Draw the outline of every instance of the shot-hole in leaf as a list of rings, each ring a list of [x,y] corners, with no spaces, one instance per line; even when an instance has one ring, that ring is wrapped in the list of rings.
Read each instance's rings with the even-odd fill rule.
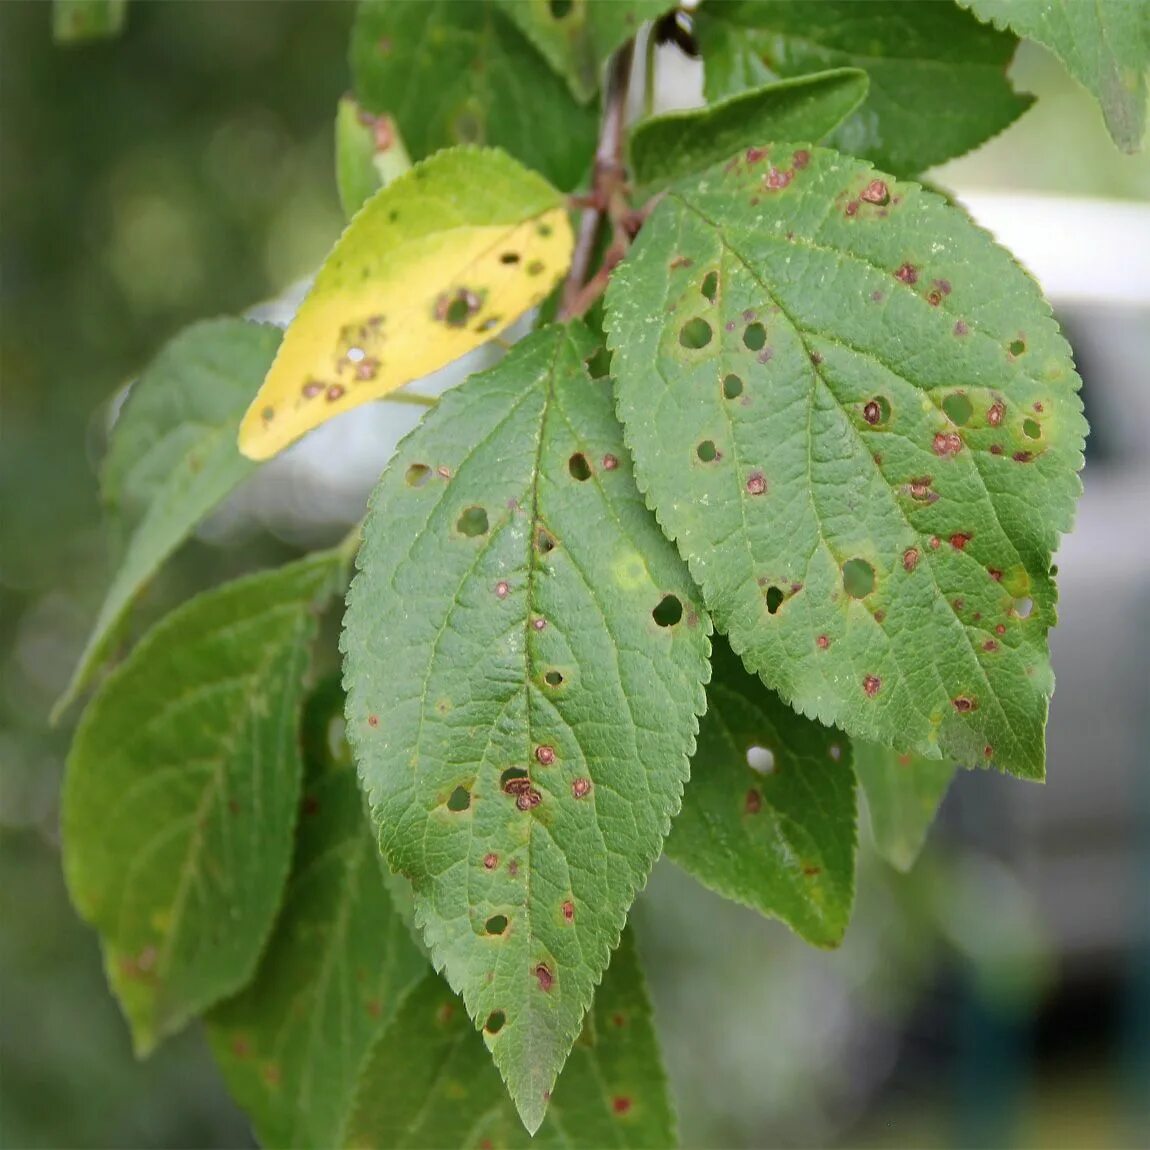
[[[240,426],[240,449],[251,458],[265,459],[332,416],[384,396],[454,360],[491,339],[544,298],[568,267],[574,238],[560,194],[544,180],[499,151],[460,148],[435,155],[375,194],[354,218],[320,270],[312,288],[287,331],[271,369]],[[509,250],[519,257],[511,263],[503,258]]]
[[[747,664],[797,709],[857,736],[972,765],[989,761],[1020,776],[1040,777],[1044,769],[1043,733],[1052,683],[1046,641],[1056,602],[1049,564],[1060,532],[1069,529],[1077,497],[1085,426],[1068,348],[1032,280],[960,211],[913,184],[881,176],[865,163],[805,145],[777,144],[672,187],[647,221],[627,259],[614,272],[605,303],[620,414],[640,485],[664,529],[690,564],[717,623]],[[717,337],[703,349],[683,349],[679,332],[694,319],[705,319]],[[722,463],[700,466],[695,455],[701,428],[721,439]],[[713,268],[722,287],[708,308],[699,286]],[[1041,439],[1028,438],[1022,412],[1041,414]],[[1008,355],[1010,340],[1025,337],[1026,355]],[[725,393],[732,374],[742,382],[734,402]],[[783,590],[786,602],[771,602],[770,586]],[[886,193],[861,198],[878,182]]]
[[[495,1010],[506,1015],[491,1050],[528,1128],[535,1130],[636,891],[645,880],[679,802],[706,682],[709,624],[682,561],[662,536],[636,489],[612,404],[610,380],[591,381],[583,364],[596,345],[585,327],[547,327],[517,344],[499,366],[451,392],[404,443],[373,496],[343,631],[349,734],[390,865],[413,882],[417,916],[434,959],[460,991],[477,1026]],[[488,511],[487,533],[470,540],[454,530],[462,508],[481,504]],[[448,483],[411,487],[404,477],[413,460],[447,467]],[[442,804],[463,776],[470,780],[468,809],[452,813]],[[614,462],[575,482],[570,466],[573,455]],[[483,928],[493,916],[507,916],[509,929],[494,939]],[[380,714],[389,721],[373,728],[368,716]],[[561,690],[549,677],[562,667]]]

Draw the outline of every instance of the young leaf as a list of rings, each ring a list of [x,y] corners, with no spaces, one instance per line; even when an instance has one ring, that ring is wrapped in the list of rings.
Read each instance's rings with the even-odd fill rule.
[[[347,1144],[355,1150],[436,1150],[448,1146],[468,1150],[540,1147],[573,1150],[613,1147],[654,1150],[675,1145],[675,1122],[653,1028],[650,1007],[630,932],[625,931],[588,1014],[542,1126],[532,1139],[521,1126],[479,1038],[457,1000],[441,979],[429,975],[403,1004],[397,1018],[377,1046],[362,1080],[347,1132]]]
[[[708,710],[700,725],[698,744],[683,802],[666,843],[667,855],[714,890],[785,922],[809,943],[826,947],[839,945],[849,921],[854,895],[856,831],[855,779],[850,767],[850,743],[842,734],[796,714],[744,668],[723,639],[714,641],[712,678],[707,690]]]
[[[415,160],[452,145],[493,145],[504,149],[567,191],[584,178],[595,143],[598,116],[593,108],[580,105],[497,0],[365,0],[360,4],[351,42],[351,62],[357,96],[369,111],[393,115]]]
[[[236,581],[188,602],[157,625],[106,682],[83,716],[69,757],[62,808],[65,873],[75,908],[101,935],[108,977],[130,1025],[136,1050],[143,1055],[196,1014],[240,988],[250,977],[274,919],[288,867],[301,782],[297,729],[303,677],[316,624],[315,607],[329,595],[342,567],[335,554],[321,554],[284,568]]]
[[[374,193],[410,169],[411,162],[394,120],[386,114],[376,116],[363,110],[353,96],[345,96],[339,100],[336,122],[336,173],[341,206],[349,221]]]
[[[597,349],[585,328],[552,326],[519,343],[501,364],[448,395],[404,443],[373,496],[343,632],[349,734],[390,865],[414,884],[417,916],[434,957],[479,1023],[527,1127],[534,1131],[636,891],[644,882],[679,803],[704,697],[709,626],[686,570],[642,504],[611,408],[608,381],[589,378],[583,361]]]
[[[54,707],[53,718],[58,717],[88,685],[111,652],[132,604],[142,589],[208,513],[253,472],[255,466],[236,451],[235,438],[238,421],[272,361],[281,336],[277,328],[234,319],[218,319],[193,325],[170,342],[134,385],[123,412],[115,426],[104,471],[104,495],[114,513],[133,528],[127,547],[68,688]]]
[[[95,39],[114,38],[122,33],[127,11],[127,0],[53,0],[52,9],[53,39],[58,44],[80,43]]]
[[[899,871],[909,871],[920,853],[930,827],[956,771],[955,765],[950,761],[929,759],[913,753],[899,753],[887,747],[859,741],[854,744],[855,769],[865,794],[872,834],[877,852]]]
[[[868,87],[867,74],[859,69],[843,68],[757,87],[700,109],[676,112],[642,121],[632,133],[631,156],[636,182],[647,195],[658,192],[673,180],[706,167],[745,148],[779,139],[822,139],[837,127],[865,99]]]
[[[1114,141],[1126,151],[1137,151],[1146,130],[1147,72],[1150,67],[1150,6],[1143,0],[1095,0],[1092,4],[1075,0],[957,0],[980,19],[1042,44],[1060,59],[1072,76],[1092,93],[1100,103],[1107,127]]]
[[[636,34],[643,22],[656,17],[675,6],[672,0],[503,0],[496,0],[500,7],[523,31],[556,71],[562,75],[578,100],[583,103],[591,99],[598,89],[603,65],[612,52]]]
[[[706,93],[712,99],[778,79],[840,66],[866,69],[872,83],[866,103],[832,137],[833,144],[897,174],[910,175],[970,150],[1007,127],[1029,107],[1033,98],[1015,93],[1005,75],[1018,41],[981,24],[951,3],[906,3],[901,0],[822,0],[817,5],[796,0],[743,0],[700,7],[696,26],[704,60]]]
[[[217,1007],[209,1018],[209,1036],[230,1091],[250,1114],[262,1145],[278,1147],[343,1146],[343,1132],[356,1086],[371,1049],[394,1017],[404,993],[428,970],[385,890],[379,854],[342,729],[343,692],[331,681],[309,698],[304,719],[305,787],[292,871],[278,923],[254,981],[238,996]]]
[[[1070,353],[1033,281],[958,209],[914,185],[879,176],[869,165],[824,150],[778,144],[766,155],[759,149],[670,190],[611,279],[606,308],[619,405],[640,486],[689,563],[716,621],[747,665],[796,708],[859,737],[969,764],[990,762],[1027,778],[1043,776],[1045,718],[1053,684],[1045,638],[1056,614],[1051,552],[1073,518],[1085,430]]]
[[[488,342],[544,298],[569,267],[573,238],[563,199],[547,182],[496,150],[458,149],[431,157],[376,194],[355,217],[325,262],[283,340],[280,351],[240,426],[240,450],[253,459],[265,459],[334,415],[379,398]]]

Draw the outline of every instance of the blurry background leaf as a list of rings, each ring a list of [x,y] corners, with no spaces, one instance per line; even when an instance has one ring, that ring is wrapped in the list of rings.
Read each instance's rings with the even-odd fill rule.
[[[53,37],[57,43],[68,44],[118,36],[123,29],[127,10],[127,0],[52,0]]]

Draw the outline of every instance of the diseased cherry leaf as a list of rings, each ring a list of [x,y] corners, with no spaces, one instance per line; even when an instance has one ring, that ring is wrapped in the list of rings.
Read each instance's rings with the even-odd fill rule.
[[[794,0],[735,0],[700,6],[696,29],[704,60],[706,93],[711,100],[774,80],[840,67],[860,67],[870,75],[870,94],[861,108],[834,133],[830,143],[899,175],[910,175],[967,152],[1003,130],[1029,107],[1034,98],[1014,92],[1006,73],[1017,44],[1016,38],[981,24],[951,3],[908,3],[901,0],[821,0],[816,4]],[[789,138],[813,138],[805,132]]]
[[[533,43],[556,72],[563,76],[576,98],[583,104],[591,99],[598,90],[603,67],[610,54],[638,32],[644,21],[655,18],[674,6],[672,0],[502,0],[496,0],[499,5]]]
[[[854,760],[856,772],[865,795],[872,835],[877,853],[897,869],[906,872],[912,868],[925,842],[928,832],[956,772],[956,765],[946,760],[929,759],[911,752],[901,752],[876,744],[858,741],[854,745]]]
[[[607,321],[621,417],[641,488],[690,565],[714,618],[748,666],[798,710],[862,738],[966,764],[990,763],[1028,778],[1044,775],[1044,722],[1053,685],[1046,640],[1056,612],[1051,557],[1059,535],[1073,522],[1085,430],[1071,354],[1034,282],[958,209],[916,186],[879,175],[867,164],[829,151],[781,144],[737,158],[669,191],[614,274],[607,296]]]
[[[781,919],[807,941],[823,948],[839,945],[848,924],[854,897],[856,830],[855,778],[851,768],[851,743],[839,732],[798,715],[746,670],[723,639],[714,640],[712,677],[707,689],[708,710],[702,721],[682,806],[665,845],[668,856],[708,886],[767,915]]]
[[[639,122],[631,137],[631,159],[637,183],[646,195],[658,192],[674,179],[696,172],[743,149],[777,139],[822,139],[842,122],[866,97],[868,82],[866,73],[850,67],[760,86],[702,108],[670,113]]]
[[[382,863],[343,732],[343,691],[330,679],[308,699],[304,720],[305,783],[292,869],[277,925],[253,981],[240,994],[217,1007],[208,1018],[209,1039],[230,1091],[249,1114],[263,1146],[316,1147],[343,1145],[344,1128],[358,1081],[373,1046],[393,1019],[404,995],[427,971],[427,965],[392,906],[384,882]]]
[[[340,202],[345,216],[349,221],[373,194],[410,169],[411,162],[396,124],[390,116],[383,114],[377,116],[365,111],[353,96],[344,96],[339,101],[336,120],[336,173]]]
[[[224,317],[192,325],[169,342],[133,385],[112,433],[102,478],[105,501],[120,526],[129,533],[126,549],[67,690],[55,706],[54,717],[63,712],[91,682],[111,652],[137,595],[204,518],[256,468],[239,453],[234,439],[240,419],[275,356],[281,333],[277,327]]]
[[[289,866],[301,782],[297,724],[318,606],[331,595],[343,567],[338,553],[322,553],[278,570],[247,577],[192,599],[159,623],[108,678],[83,715],[68,761],[62,809],[65,872],[74,904],[82,917],[100,932],[108,977],[130,1025],[136,1050],[143,1055],[197,1014],[247,984],[272,926]]]
[[[1108,129],[1115,142],[1126,151],[1138,150],[1146,131],[1147,73],[1150,68],[1150,5],[1144,0],[1093,0],[1092,4],[1077,0],[957,0],[980,19],[1042,44],[1059,58],[1073,77],[1091,92],[1099,102]]]
[[[437,1150],[448,1146],[466,1150],[527,1150],[528,1146],[563,1150],[600,1150],[604,1147],[656,1150],[676,1145],[675,1120],[653,1028],[650,1007],[630,932],[626,931],[599,988],[557,1087],[546,1118],[533,1138],[524,1130],[477,1033],[457,998],[440,978],[429,974],[410,996],[377,1046],[363,1076],[345,1140],[351,1150]]]
[[[596,142],[597,114],[593,107],[580,104],[497,0],[365,0],[360,4],[351,42],[351,62],[356,94],[366,110],[395,117],[413,158],[418,160],[451,145],[494,145],[502,148],[567,191],[583,178]]]
[[[679,803],[704,699],[710,626],[685,569],[642,504],[612,409],[608,380],[589,378],[583,362],[598,349],[585,328],[552,326],[520,342],[500,365],[451,392],[404,442],[372,498],[343,631],[349,736],[391,866],[413,882],[417,917],[432,953],[480,1026],[527,1127],[534,1132],[636,891],[644,882]]]

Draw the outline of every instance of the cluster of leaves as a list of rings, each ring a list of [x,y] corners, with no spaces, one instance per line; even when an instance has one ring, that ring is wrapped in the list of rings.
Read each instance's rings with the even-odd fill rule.
[[[520,1145],[532,1131],[556,1146],[670,1145],[675,1128],[626,915],[661,851],[719,892],[784,921],[815,946],[837,945],[851,916],[861,782],[879,851],[909,867],[957,764],[1042,778],[1055,593],[1050,556],[1073,516],[1085,430],[1070,353],[1033,281],[956,207],[906,177],[995,135],[1028,107],[1005,76],[1017,39],[976,16],[1042,40],[1097,94],[1120,144],[1141,137],[1149,40],[1145,6],[1118,1],[957,5],[774,0],[703,4],[693,28],[661,0],[366,0],[353,31],[355,98],[340,105],[338,179],[351,222],[288,331],[230,318],[196,325],[172,342],[140,378],[115,428],[102,482],[125,554],[65,703],[89,686],[113,654],[141,590],[204,516],[263,460],[330,416],[374,399],[431,407],[382,475],[361,531],[340,548],[203,593],[162,621],[103,679],[75,735],[62,810],[67,872],[76,907],[101,933],[109,976],[141,1052],[203,1015],[222,1069],[264,1141],[275,1145]],[[603,154],[620,114],[635,39],[680,41],[705,62],[706,106],[641,122]],[[494,337],[534,307],[540,324],[499,362],[435,404],[401,388]],[[309,686],[318,619],[345,585],[356,557],[343,627],[344,681]]]

